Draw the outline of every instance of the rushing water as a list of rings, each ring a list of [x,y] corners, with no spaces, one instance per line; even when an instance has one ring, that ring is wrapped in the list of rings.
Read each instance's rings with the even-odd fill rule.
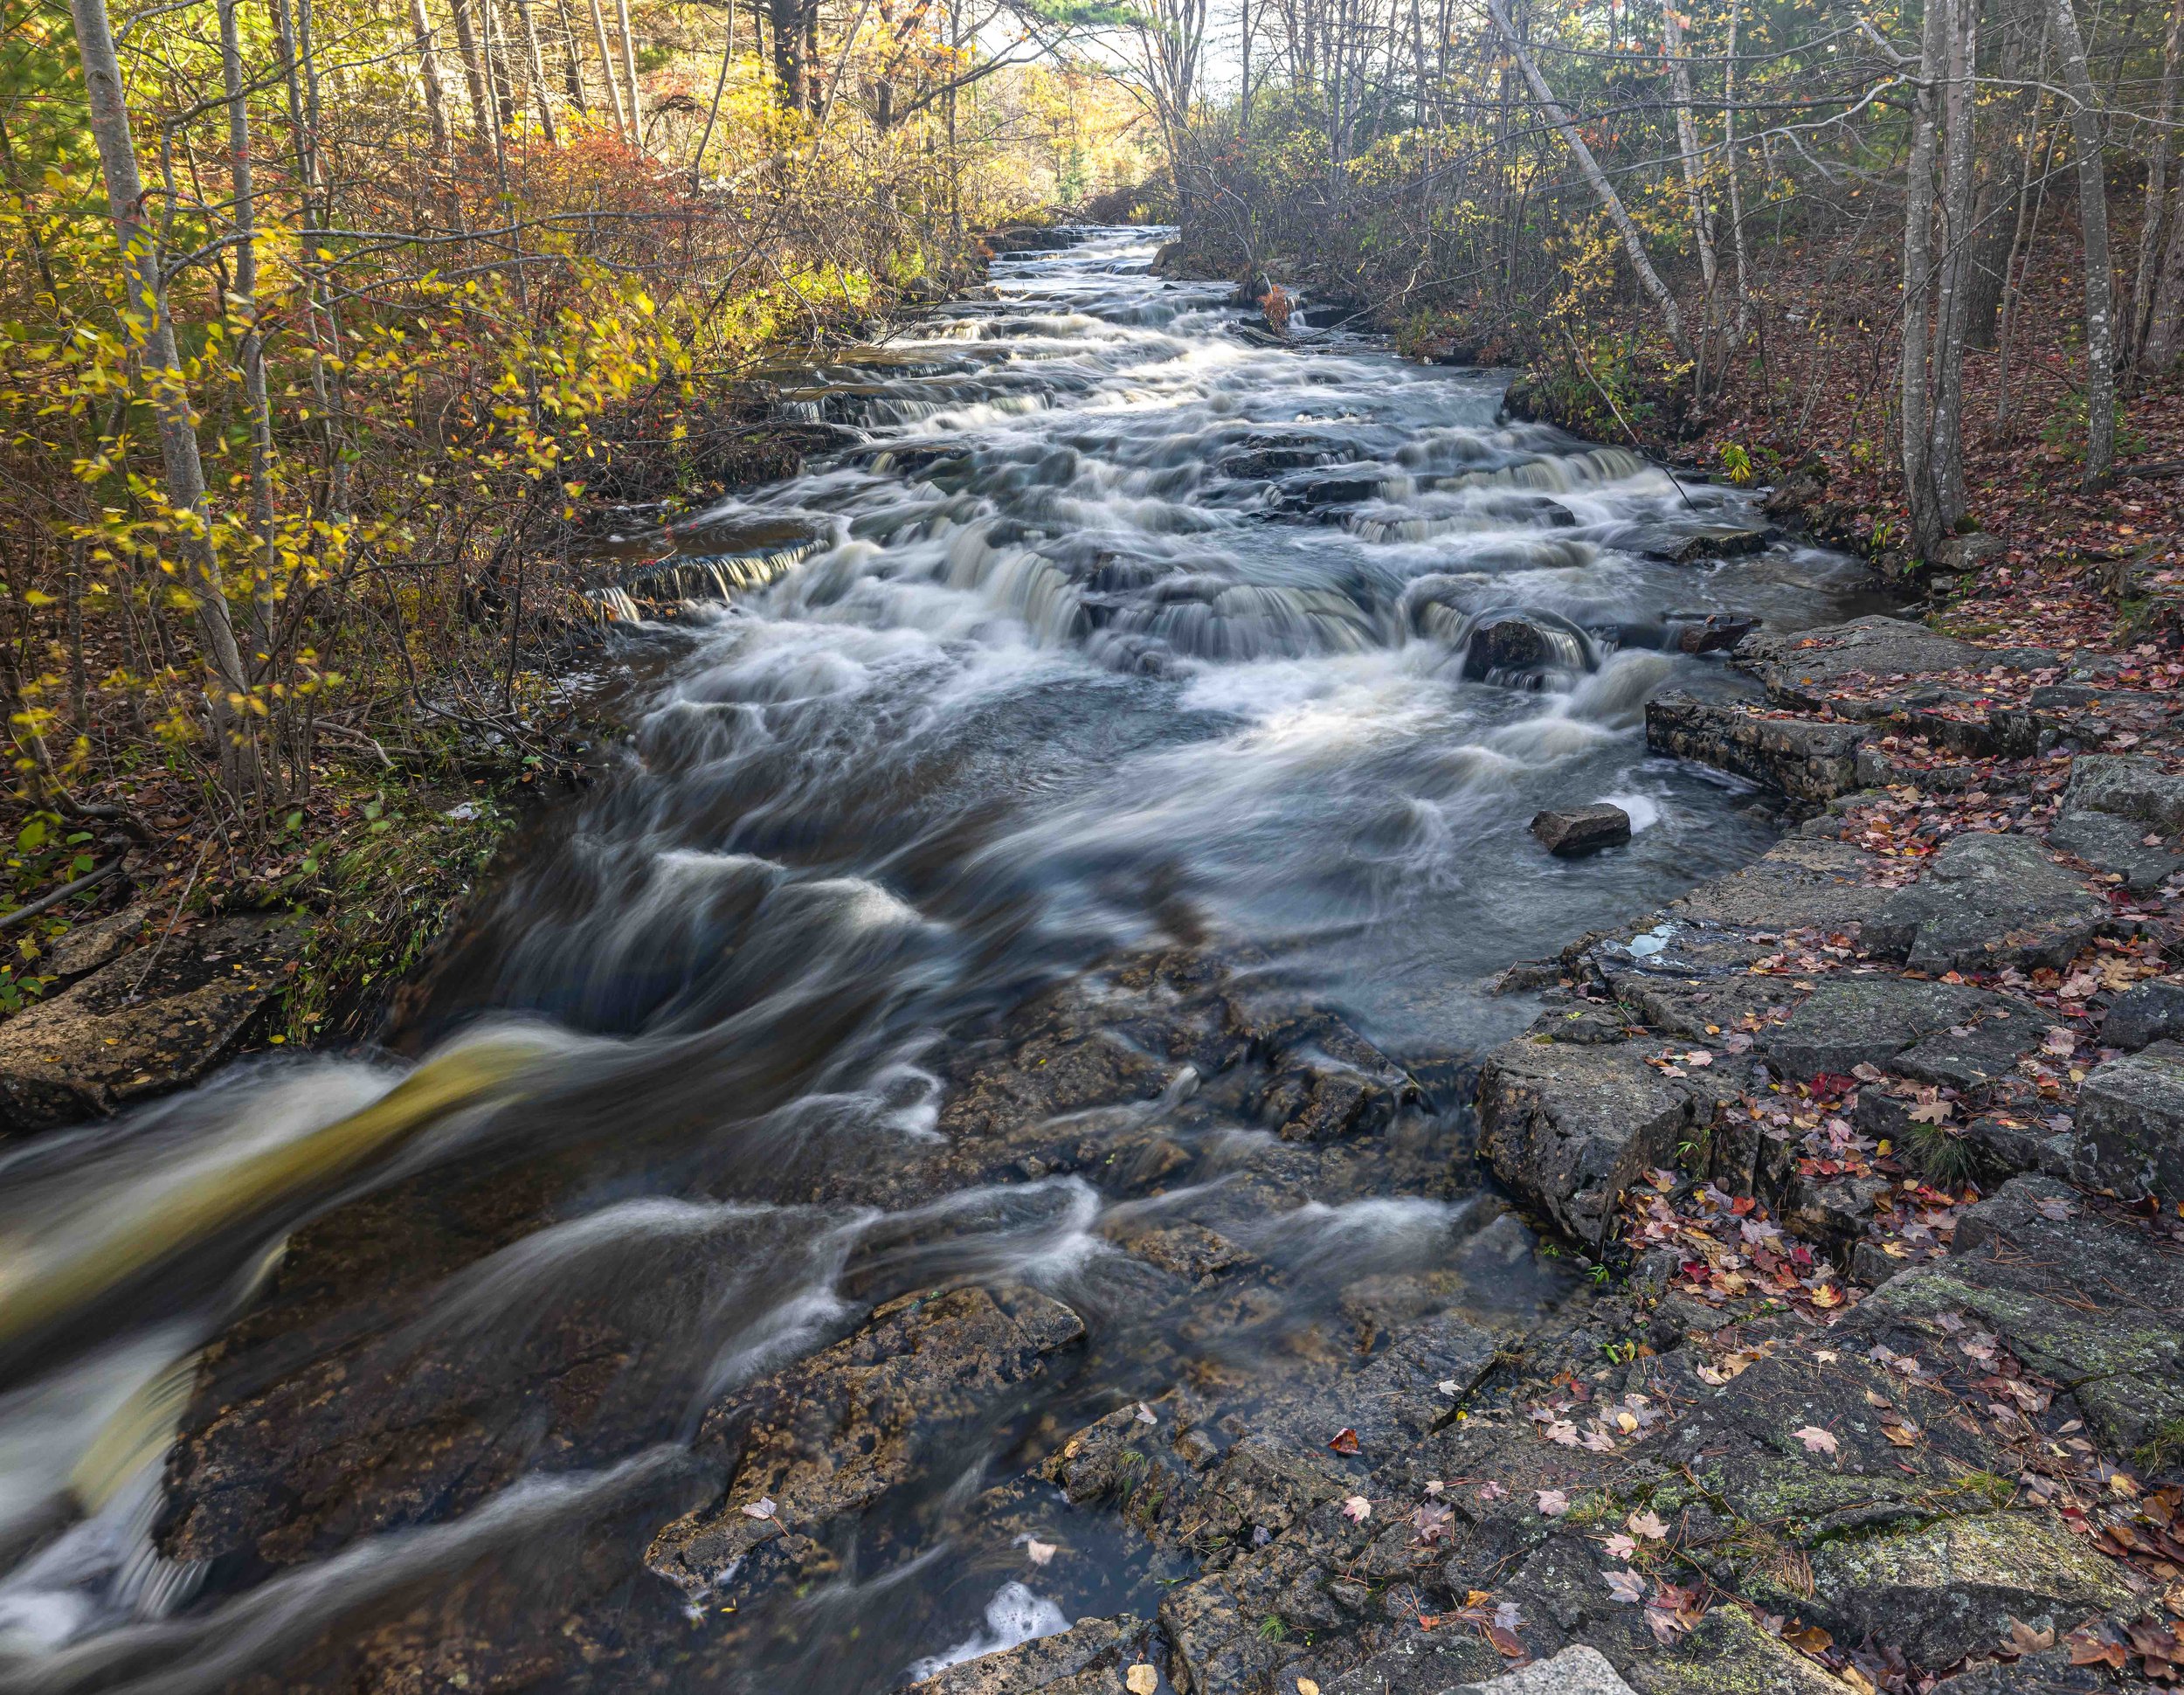
[[[782,377],[785,410],[859,432],[809,474],[729,503],[679,534],[681,583],[771,585],[633,635],[648,675],[620,768],[537,841],[440,972],[408,1043],[425,1062],[267,1061],[117,1124],[43,1138],[0,1161],[0,1686],[214,1689],[359,1643],[483,1568],[502,1608],[480,1635],[584,1639],[611,1591],[625,1652],[670,1686],[860,1691],[1098,1612],[1151,1609],[1167,1568],[1109,1525],[1069,1521],[1075,1557],[1026,1568],[1019,1526],[1060,1522],[1023,1475],[1033,1430],[1064,1432],[1199,1370],[1250,1411],[1310,1366],[1297,1339],[1405,1276],[1475,1313],[1533,1310],[1558,1287],[1462,1157],[1462,1068],[1532,1010],[1483,993],[1488,975],[1755,856],[1769,836],[1744,795],[1643,750],[1642,702],[1662,688],[1733,688],[1717,661],[1660,650],[1676,615],[1737,612],[1792,626],[1841,614],[1861,578],[1849,560],[1793,544],[1704,566],[1665,563],[1663,542],[1744,515],[1746,499],[1538,426],[1500,422],[1495,376],[1404,364],[1370,340],[1307,332],[1289,349],[1240,338],[1220,289],[1151,279],[1152,233],[1119,231],[996,265],[996,301],[949,307],[881,349]],[[1000,1276],[1045,1289],[1086,1322],[1079,1363],[956,1444],[874,1515],[860,1560],[734,1636],[708,1636],[636,1560],[650,1530],[707,1496],[685,1453],[706,1406],[844,1334],[894,1294]],[[1131,1152],[1071,1166],[958,1159],[945,1102],[1029,996],[1061,993],[1093,1022],[1126,991],[1092,972],[1180,943],[1270,1003],[1327,1008],[1424,1084],[1375,1150],[1308,1169],[1189,1064],[1032,1125]],[[1223,1332],[1154,1315],[1116,1242],[1151,1216],[1213,1225],[1251,1257],[1275,1317]],[[231,1448],[286,1454],[238,1514],[308,1525],[285,1553],[169,1557],[174,1518],[219,1482],[161,1462],[176,1429],[254,1395]],[[387,1459],[339,1447],[375,1397],[413,1412],[373,1428],[425,1448],[459,1408],[479,1451],[463,1471],[312,1521],[297,1505]],[[1536,809],[1609,799],[1632,813],[1634,841],[1588,861],[1549,859],[1524,828]],[[1467,681],[1472,636],[1506,607],[1545,614],[1539,664]],[[570,1358],[605,1345],[616,1365],[580,1418],[544,1411]],[[664,1615],[701,1645],[639,1640]],[[269,1312],[199,1352],[269,1289]],[[281,1243],[313,1219],[310,1245],[284,1273]]]

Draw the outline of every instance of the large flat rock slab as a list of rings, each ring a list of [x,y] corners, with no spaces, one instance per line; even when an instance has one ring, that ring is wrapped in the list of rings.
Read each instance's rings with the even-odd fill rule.
[[[1681,693],[1669,693],[1647,702],[1646,737],[1650,749],[1740,776],[1813,806],[1862,786],[1857,769],[1857,750],[1874,732],[1867,726],[1803,718],[1777,718],[1741,704],[1703,702]]]
[[[1953,837],[1928,863],[1918,881],[1894,893],[1864,929],[1863,940],[1875,953],[1904,959],[1912,969],[1936,972],[1970,969],[2060,969],[2090,942],[2110,917],[2106,903],[2089,891],[2078,875],[2056,864],[2036,842],[2017,835],[1971,834]]]
[[[1988,662],[1993,656],[1985,651],[1902,619],[1871,614],[1842,624],[1790,633],[1761,633],[1746,638],[1736,650],[1735,661],[1758,676],[1771,699],[1780,704],[1816,710],[1837,693],[1851,688],[1904,681]]]
[[[2070,782],[2065,795],[2065,813],[2090,812],[2135,820],[2167,834],[2184,831],[2184,772],[2171,771],[2155,759],[2141,756],[2081,755],[2073,758]]]
[[[1946,1313],[1975,1317],[2033,1369],[2071,1388],[2096,1438],[2109,1450],[2130,1455],[2184,1421],[2184,1246],[2094,1214],[2078,1193],[2052,1178],[2025,1176],[2014,1180],[1959,1218],[1951,1256],[1901,1272],[1876,1290],[1858,1312],[1862,1325],[1926,1322]]]
[[[242,914],[204,921],[131,951],[117,952],[62,994],[31,1007],[0,1027],[0,1132],[45,1129],[112,1113],[126,1103],[194,1083],[235,1049],[259,1015],[289,986],[286,969],[301,956],[305,935],[285,914]]]
[[[1763,1049],[1776,1069],[1795,1081],[1808,1081],[1821,1074],[1847,1075],[1861,1063],[1885,1066],[1921,1042],[2004,1007],[2001,998],[1968,986],[1886,977],[1848,975],[1827,979],[1795,1008],[1788,1019],[1766,1033]]]

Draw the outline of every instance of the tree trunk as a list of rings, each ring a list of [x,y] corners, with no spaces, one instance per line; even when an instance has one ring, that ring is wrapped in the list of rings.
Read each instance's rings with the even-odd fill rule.
[[[485,68],[472,9],[480,0],[450,0],[450,7],[473,119],[473,131],[481,141],[492,134],[493,125]]]
[[[641,148],[643,144],[642,102],[632,32],[627,0],[615,0],[621,41],[623,65],[626,78],[632,142]]]
[[[564,87],[571,108],[581,114],[589,112],[589,107],[583,73],[577,29],[569,10],[568,0],[555,0],[561,30],[561,45],[564,63]]]
[[[418,52],[420,77],[436,159],[444,163],[452,156],[452,137],[445,107],[445,94],[432,30],[423,0],[409,0],[410,17]]]
[[[2176,145],[2174,132],[2178,111],[2180,57],[2184,57],[2184,0],[2175,0],[2166,37],[2158,116],[2149,148],[2141,236],[2132,294],[2132,321],[2125,348],[2126,363],[2135,379],[2141,370],[2167,259],[2167,239],[2176,209],[2168,186]]]
[[[1946,6],[1945,59],[1946,82],[1942,97],[1944,174],[1940,223],[1944,246],[1932,354],[1933,404],[1929,461],[1936,505],[1934,518],[1944,534],[1952,533],[1966,512],[1962,454],[1963,365],[1970,273],[1976,253],[1972,221],[1976,172],[1976,73],[1980,0],[1928,0]]]
[[[2071,0],[2053,0],[2055,40],[2061,57],[2064,85],[2072,100],[2070,120],[2078,184],[2082,232],[2087,377],[2088,432],[2083,488],[2091,493],[2105,486],[2112,470],[2115,429],[2114,308],[2100,114]]]
[[[244,71],[235,0],[218,0],[224,91],[227,100],[233,227],[237,239],[232,301],[244,327],[237,343],[237,359],[252,430],[249,472],[252,522],[260,554],[251,598],[254,651],[245,667],[245,675],[259,677],[273,661],[274,513],[271,481],[272,434],[262,332],[257,300],[256,200]]]
[[[543,137],[549,145],[558,142],[543,55],[529,0],[512,0],[529,63],[532,94]]]
[[[1680,20],[1674,0],[1666,0],[1662,7],[1664,34],[1675,101],[1675,119],[1687,202],[1711,313],[1717,281],[1717,259],[1704,202],[1699,145],[1692,107],[1692,87]]]
[[[209,505],[196,425],[167,303],[156,231],[142,217],[144,197],[114,44],[104,0],[72,0],[71,10],[89,99],[89,114],[119,244],[128,308],[144,337],[138,361],[156,424],[169,508],[177,522],[172,542],[201,633],[206,704],[224,783],[238,799],[256,793],[259,779],[256,751],[243,705],[246,687],[211,527]]]
[[[601,0],[591,0],[591,11],[611,109],[618,132],[627,140],[631,133]]]
[[[702,160],[715,127],[727,78],[735,56],[736,42],[736,10],[732,3],[727,9],[725,36],[720,67],[705,126],[693,156],[691,190],[694,196],[702,190]]]
[[[1724,64],[1724,163],[1731,208],[1731,230],[1736,292],[1736,332],[1739,337],[1748,335],[1752,322],[1748,270],[1748,251],[1735,131],[1738,36],[1742,0],[1731,0]]]
[[[509,68],[505,25],[493,0],[474,0],[479,12],[486,63],[494,93],[498,128],[504,132],[514,121],[515,112],[515,83]]]
[[[1545,114],[1577,160],[1583,174],[1621,234],[1629,261],[1656,306],[1679,352],[1689,352],[1684,324],[1677,302],[1652,265],[1637,227],[1567,113],[1560,107],[1510,22],[1503,0],[1485,0],[1490,17],[1510,50]]]
[[[1945,533],[1938,517],[1930,467],[1932,416],[1929,371],[1937,87],[1946,59],[1948,0],[1928,0],[1924,14],[1918,79],[1913,94],[1911,141],[1905,184],[1905,217],[1901,281],[1902,311],[1899,388],[1900,466],[1915,554],[1931,558]]]

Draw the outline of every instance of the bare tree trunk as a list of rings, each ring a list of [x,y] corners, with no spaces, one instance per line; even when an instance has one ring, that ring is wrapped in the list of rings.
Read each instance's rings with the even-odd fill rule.
[[[2055,38],[2061,56],[2064,84],[2073,100],[2070,119],[2078,183],[2082,235],[2087,372],[2088,435],[2083,488],[2090,493],[2105,486],[2112,470],[2115,430],[2115,370],[2113,292],[2099,107],[2071,0],[2052,0]]]
[[[1717,260],[1704,195],[1700,150],[1692,107],[1692,86],[1680,19],[1673,0],[1666,0],[1662,11],[1675,101],[1675,118],[1688,206],[1711,313],[1717,281]]]
[[[494,127],[485,68],[472,10],[480,0],[450,0],[450,8],[473,117],[473,131],[481,141],[491,134]]]
[[[632,135],[632,127],[627,117],[601,0],[591,0],[591,11],[611,108],[618,132],[626,139]]]
[[[1567,113],[1560,107],[1510,22],[1502,0],[1485,0],[1489,16],[1516,59],[1543,110],[1579,164],[1580,170],[1620,232],[1631,265],[1656,306],[1679,352],[1688,350],[1684,323],[1676,301],[1652,265],[1637,227]]]
[[[1928,0],[1924,11],[1918,79],[1913,98],[1911,141],[1905,184],[1905,218],[1901,280],[1902,315],[1899,388],[1900,459],[1913,549],[1918,557],[1931,558],[1942,538],[1931,476],[1931,399],[1929,369],[1937,112],[1936,87],[1946,59],[1949,0]]]
[[[727,77],[735,56],[736,42],[736,13],[732,3],[727,9],[725,36],[720,67],[705,126],[693,156],[691,190],[695,196],[702,190],[702,167],[704,156],[715,129]]]
[[[71,11],[89,98],[90,118],[119,244],[129,309],[145,336],[138,360],[159,436],[169,508],[178,522],[173,540],[202,639],[205,699],[225,786],[238,799],[255,793],[259,778],[255,746],[243,708],[246,687],[211,527],[208,498],[196,425],[166,301],[157,232],[142,217],[144,197],[120,66],[104,0],[72,0]]]
[[[2154,302],[2167,257],[2165,239],[2176,210],[2169,189],[2170,168],[2176,147],[2174,133],[2178,110],[2180,58],[2184,58],[2184,0],[2174,0],[2165,42],[2162,80],[2155,126],[2149,148],[2141,236],[2132,294],[2132,320],[2126,344],[2125,361],[2134,380],[2139,373],[2153,316]]]
[[[543,137],[551,145],[557,142],[550,92],[542,50],[529,0],[512,0],[529,62],[532,94]]]
[[[2037,151],[2042,95],[2036,85],[2038,69],[2046,54],[2049,24],[2043,17],[2037,47],[2028,62],[2025,48],[2032,15],[2016,0],[2002,0],[2001,39],[1997,71],[2005,89],[2000,99],[2007,104],[2015,151],[1994,149],[1976,198],[1973,216],[1975,251],[1969,280],[1966,337],[1968,348],[1988,349],[1997,346],[2002,300],[2023,228],[2033,160]]]
[[[1752,323],[1752,306],[1749,283],[1748,249],[1737,150],[1736,118],[1738,45],[1742,0],[1731,0],[1724,64],[1724,163],[1731,207],[1731,230],[1736,292],[1736,334],[1741,338],[1749,333]]]
[[[410,0],[409,11],[418,52],[420,79],[432,138],[434,158],[444,163],[452,156],[452,137],[445,107],[445,94],[432,30],[424,0]]]
[[[1929,464],[1936,505],[1934,520],[1945,535],[1954,531],[1966,509],[1962,452],[1963,364],[1971,271],[1977,253],[1971,223],[1974,193],[1979,0],[1929,0],[1929,3],[1946,4],[1945,68],[1947,79],[1942,99],[1944,171],[1941,230],[1944,243],[1932,356],[1933,401]]]
[[[256,198],[244,73],[235,0],[218,0],[224,90],[227,99],[230,160],[236,242],[232,302],[244,324],[236,351],[252,430],[249,473],[252,520],[260,555],[252,595],[253,653],[245,674],[259,676],[273,660],[274,512],[271,482],[272,432],[262,333],[257,301]]]
[[[564,86],[571,107],[578,113],[588,113],[589,107],[583,73],[577,25],[570,12],[568,0],[555,0],[561,29],[561,45],[564,60]]]
[[[478,8],[486,63],[494,93],[498,130],[506,130],[514,120],[516,107],[514,80],[509,68],[505,25],[493,0],[473,0]]]
[[[626,80],[632,142],[643,146],[642,101],[628,0],[615,0],[621,42],[623,63]]]

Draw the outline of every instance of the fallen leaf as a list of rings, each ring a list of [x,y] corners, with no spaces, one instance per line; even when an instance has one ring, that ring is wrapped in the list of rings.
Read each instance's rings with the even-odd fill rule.
[[[1883,1433],[1890,1444],[1902,1448],[1915,1447],[1919,1428],[1915,1424],[1906,1423],[1900,1425],[1883,1425]]]
[[[1567,1495],[1562,1491],[1550,1489],[1536,1491],[1538,1509],[1544,1516],[1560,1517],[1568,1511]]]
[[[2010,1650],[2022,1656],[2042,1651],[2052,1646],[2056,1636],[2054,1629],[2037,1629],[2013,1615],[2008,1622],[2008,1639]]]
[[[1804,1444],[1810,1452],[1834,1455],[1838,1452],[1838,1440],[1832,1433],[1814,1426],[1808,1425],[1793,1432],[1794,1436]]]
[[[2044,1053],[2067,1058],[2074,1052],[2077,1041],[2076,1033],[2068,1027],[2056,1027],[2047,1031],[2042,1045]]]
[[[1615,1600],[1628,1604],[1641,1604],[1644,1597],[1645,1583],[1643,1578],[1633,1569],[1607,1571],[1603,1576]]]
[[[1478,1495],[1481,1501],[1492,1501],[1504,1497],[1509,1492],[1505,1484],[1495,1480],[1490,1480],[1479,1486]]]
[[[1636,1549],[1636,1541],[1628,1533],[1619,1532],[1612,1533],[1605,1539],[1604,1546],[1611,1558],[1627,1561],[1632,1560]]]
[[[1489,1624],[1482,1627],[1482,1632],[1492,1647],[1504,1657],[1512,1660],[1523,1660],[1529,1657],[1528,1650],[1513,1633],[1498,1625]]]
[[[763,1497],[755,1502],[743,1504],[740,1510],[745,1516],[762,1520],[773,1519],[776,1512],[776,1503],[770,1498]]]
[[[1918,1103],[1911,1108],[1909,1117],[1915,1122],[1938,1125],[1946,1123],[1953,1112],[1953,1103],[1938,1100]]]
[[[1331,1450],[1340,1455],[1350,1456],[1358,1454],[1360,1450],[1360,1442],[1354,1428],[1344,1427],[1327,1444]]]
[[[1146,1424],[1156,1424],[1158,1420],[1151,1407],[1142,1401],[1137,1404],[1136,1410],[1136,1422]]]
[[[2077,1209],[2067,1201],[2058,1197],[2039,1197],[2034,1202],[2035,1210],[2045,1218],[2056,1221],[2062,1221],[2074,1215]]]
[[[1052,1560],[1059,1550],[1058,1545],[1044,1542],[1033,1538],[1027,1538],[1025,1545],[1026,1555],[1035,1566],[1044,1567]]]
[[[1343,1514],[1355,1523],[1361,1523],[1371,1517],[1372,1508],[1370,1502],[1365,1497],[1353,1495],[1346,1498],[1342,1506]]]
[[[1461,1394],[1461,1387],[1455,1380],[1441,1380],[1437,1385],[1440,1393],[1447,1396],[1456,1397]]]
[[[1781,1632],[1780,1640],[1800,1651],[1815,1657],[1823,1653],[1833,1645],[1832,1635],[1818,1625],[1807,1625],[1801,1622]]]
[[[1296,1681],[1296,1695],[1320,1695],[1320,1689],[1317,1682],[1308,1678],[1300,1677]]]
[[[1155,1667],[1147,1663],[1138,1663],[1130,1666],[1126,1672],[1125,1687],[1130,1695],[1156,1695],[1158,1685],[1158,1674]]]

